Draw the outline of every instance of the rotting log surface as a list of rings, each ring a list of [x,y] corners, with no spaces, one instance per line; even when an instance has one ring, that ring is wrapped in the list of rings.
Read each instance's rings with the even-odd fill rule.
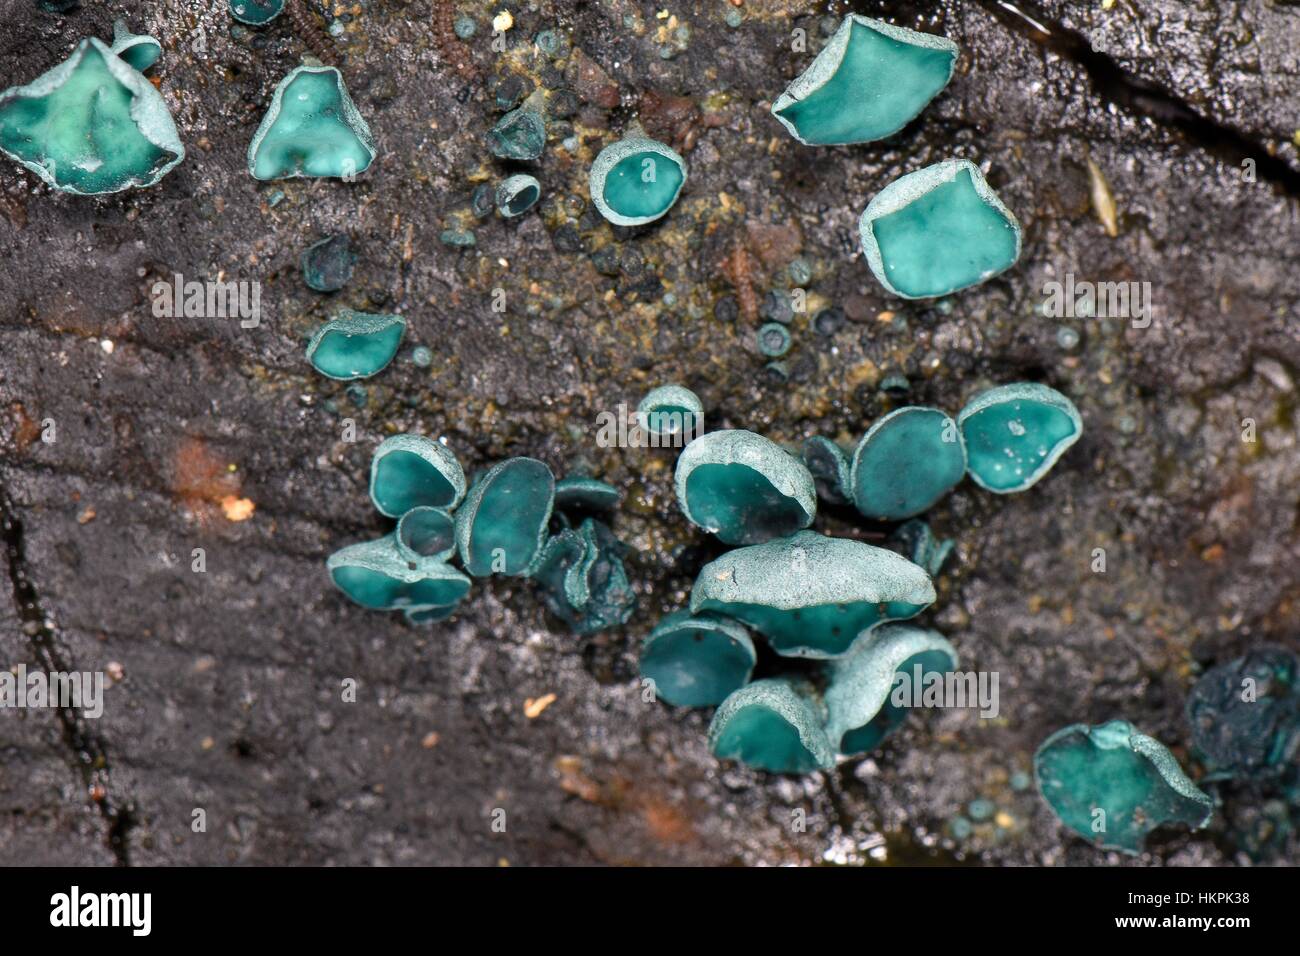
[[[741,28],[723,26],[724,3],[673,11],[692,28],[686,48],[665,60],[656,5],[545,3],[516,14],[505,54],[492,49],[487,5],[375,2],[336,39],[312,2],[265,29],[232,31],[223,4],[98,2],[60,19],[24,0],[0,0],[0,84],[25,83],[64,57],[81,35],[109,36],[115,15],[165,44],[156,74],[190,155],[155,189],[96,199],[57,195],[10,161],[0,164],[0,515],[9,589],[0,604],[0,664],[120,672],[98,721],[74,711],[0,712],[0,863],[697,863],[844,860],[947,861],[1100,863],[1109,858],[1062,832],[1037,796],[1008,787],[1044,736],[1066,723],[1124,716],[1187,758],[1182,703],[1199,668],[1267,640],[1297,648],[1300,616],[1295,369],[1300,363],[1299,7],[1275,3],[1047,2],[1013,11],[998,2],[864,3],[857,10],[953,37],[964,50],[952,86],[888,144],[811,150],[787,137],[766,107],[825,40],[820,6],[747,1]],[[910,401],[955,410],[982,386],[1027,378],[1052,383],[1079,404],[1087,434],[1042,483],[1021,496],[993,497],[966,483],[930,516],[959,546],[933,617],[971,667],[1000,674],[1001,716],[990,722],[967,712],[923,713],[873,758],[796,780],[718,767],[703,746],[707,715],[643,703],[635,675],[638,643],[661,614],[683,605],[694,571],[717,550],[681,518],[671,495],[672,454],[597,447],[595,418],[666,380],[682,381],[702,395],[711,427],[748,427],[792,444],[813,433],[856,438],[889,404],[877,385],[892,372],[911,379]],[[642,608],[629,627],[583,640],[564,632],[522,580],[480,582],[454,621],[425,630],[348,605],[328,584],[322,562],[336,547],[388,529],[365,496],[369,453],[384,436],[405,429],[446,436],[470,472],[511,453],[539,456],[561,473],[584,466],[625,490],[614,528],[639,551],[630,566]],[[1027,229],[1022,263],[988,285],[927,307],[886,298],[856,253],[856,219],[872,194],[902,172],[954,155],[975,159]],[[332,53],[382,150],[361,181],[259,184],[244,172],[244,151],[279,79],[310,49]],[[638,113],[648,129],[686,150],[691,177],[680,204],[657,226],[629,232],[604,225],[585,200],[589,161]],[[465,219],[472,187],[509,171],[486,153],[495,76],[523,74],[559,113],[536,173],[546,192],[538,211],[513,221]],[[303,361],[304,338],[338,306],[401,312],[411,322],[406,349],[358,403]],[[841,306],[852,320],[828,338],[797,316],[787,382],[768,375],[753,343],[753,308],[796,254],[812,263],[811,307]],[[1043,283],[1073,273],[1078,280],[1150,282],[1157,309],[1152,324],[1042,317]],[[189,279],[261,282],[263,322],[153,316],[151,286],[178,273]],[[1161,834],[1144,863],[1230,862],[1250,801],[1231,798],[1208,834]],[[308,291],[298,272],[301,249],[330,232],[347,232],[362,254],[354,280],[334,297]],[[943,823],[977,796],[990,796],[1007,816],[957,847]],[[1119,209],[1118,236],[1108,237],[1090,206],[1088,159],[1104,173]],[[576,52],[552,62],[529,42],[545,26],[567,33]],[[818,527],[860,537],[880,531],[832,510]],[[472,227],[478,246],[462,252],[438,241],[451,226]],[[255,503],[250,520],[229,522],[219,502],[229,495]],[[479,21],[468,43],[449,33],[459,11]],[[734,325],[714,317],[724,295],[742,303]],[[430,370],[408,360],[414,343],[434,350]],[[530,720],[523,703],[554,693],[554,704]],[[796,26],[811,38],[809,52],[788,52]],[[1057,343],[1062,324],[1081,333],[1074,351]],[[359,441],[342,442],[343,418],[355,419]],[[1106,549],[1106,573],[1091,573],[1095,548]],[[356,703],[340,699],[344,679],[357,681]]]

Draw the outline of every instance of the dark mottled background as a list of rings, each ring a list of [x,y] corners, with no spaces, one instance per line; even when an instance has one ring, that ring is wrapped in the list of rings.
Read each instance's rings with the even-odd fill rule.
[[[1300,613],[1296,400],[1300,279],[1300,6],[1262,0],[1093,0],[1021,6],[984,2],[859,3],[853,9],[952,37],[963,48],[954,82],[911,127],[886,144],[812,150],[791,140],[767,105],[810,60],[846,7],[745,0],[739,28],[724,25],[731,4],[559,3],[308,2],[266,29],[233,31],[223,2],[89,2],[65,18],[39,12],[30,0],[0,0],[0,84],[26,83],[121,15],[165,44],[156,75],[189,155],[157,188],[99,199],[58,195],[8,160],[0,164],[0,482],[9,590],[0,602],[0,664],[113,673],[102,720],[39,711],[0,713],[0,861],[11,863],[352,863],[1111,862],[1059,828],[1037,796],[1009,787],[1043,737],[1065,723],[1124,715],[1189,761],[1182,705],[1198,670],[1266,640],[1296,647]],[[642,703],[635,677],[638,642],[661,614],[683,604],[694,573],[715,548],[681,518],[671,494],[672,454],[597,448],[594,418],[668,379],[702,395],[712,427],[747,427],[791,443],[818,432],[848,440],[899,401],[958,407],[980,388],[1023,378],[1048,382],[1079,404],[1087,432],[1047,479],[1023,495],[997,498],[965,484],[930,517],[958,546],[932,617],[972,667],[1001,674],[1002,716],[923,713],[874,757],[797,779],[719,767],[703,746],[708,715]],[[627,628],[580,640],[549,619],[526,581],[482,581],[454,621],[425,630],[347,605],[322,572],[328,552],[388,528],[365,496],[369,452],[386,435],[408,429],[446,437],[469,471],[510,453],[540,456],[561,472],[585,468],[625,490],[615,529],[638,550],[630,566],[642,609]],[[1020,265],[988,285],[932,305],[903,304],[882,294],[856,251],[856,219],[871,195],[900,173],[953,155],[976,160],[1027,230]],[[309,50],[339,66],[382,151],[362,181],[258,184],[244,170],[244,151],[278,81]],[[611,229],[586,202],[589,161],[637,118],[688,156],[692,174],[681,201],[660,224],[634,232]],[[511,170],[486,152],[498,81],[523,77],[551,115],[546,155],[529,168],[546,189],[538,211],[513,221],[471,219],[469,194]],[[404,353],[356,399],[305,364],[304,338],[338,306],[402,312],[411,324]],[[850,321],[829,336],[797,317],[784,381],[755,350],[755,305],[799,256],[811,263],[810,308],[841,307]],[[1043,282],[1072,273],[1079,279],[1151,282],[1158,309],[1152,326],[1042,316]],[[150,286],[171,274],[262,282],[263,323],[152,317]],[[1208,832],[1160,834],[1140,864],[1241,862],[1237,835],[1257,814],[1258,795],[1233,793]],[[362,255],[354,281],[333,297],[308,291],[297,268],[301,249],[330,232],[347,232]],[[995,800],[1000,814],[958,844],[944,824],[980,795]],[[1109,183],[1119,214],[1111,236],[1090,201],[1089,159]],[[871,537],[881,532],[838,510],[818,519],[830,533]],[[531,42],[546,28],[567,36],[572,51],[552,59]],[[513,12],[506,53],[490,49],[490,18]],[[219,502],[232,494],[256,505],[248,521],[230,522]],[[439,234],[469,228],[477,246],[451,249]],[[479,24],[468,43],[451,32],[460,13]],[[550,694],[555,703],[530,720],[524,702]],[[894,374],[910,380],[906,397],[879,389]],[[414,344],[433,349],[432,368],[411,363]],[[1090,573],[1092,549],[1106,549],[1107,573]],[[340,701],[340,681],[358,681],[357,703]],[[190,831],[194,807],[207,810],[208,832]],[[507,833],[491,832],[492,809],[506,809]],[[356,419],[359,441],[342,442],[343,417]],[[796,26],[811,38],[807,52],[790,52]],[[189,570],[196,547],[206,549],[207,573]],[[56,422],[57,442],[38,440],[42,420]],[[493,289],[505,290],[507,312],[490,310]],[[1267,859],[1296,861],[1295,841]]]

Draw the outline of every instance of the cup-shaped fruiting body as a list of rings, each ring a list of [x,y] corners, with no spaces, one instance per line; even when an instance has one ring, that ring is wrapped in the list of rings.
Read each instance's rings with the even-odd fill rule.
[[[406,327],[405,319],[399,315],[365,313],[345,310],[326,322],[315,332],[306,349],[306,356],[315,369],[332,380],[348,381],[373,376],[386,367],[397,353]]]
[[[1186,712],[1195,751],[1208,771],[1207,779],[1264,779],[1275,777],[1294,764],[1300,752],[1300,656],[1279,646],[1264,646],[1251,651],[1247,655],[1210,668],[1197,680],[1187,699]]]
[[[748,766],[771,772],[800,774],[833,767],[835,762],[834,750],[824,729],[824,707],[805,684],[774,677],[753,682],[732,693],[717,710],[709,728],[708,741],[711,752],[720,759],[734,759]]]
[[[513,218],[526,212],[534,206],[540,197],[541,191],[540,183],[535,177],[525,174],[516,174],[505,179],[497,188],[495,194],[495,203],[498,213],[504,218]]]
[[[1063,824],[1100,847],[1135,854],[1141,851],[1146,835],[1161,825],[1178,822],[1197,830],[1207,824],[1213,812],[1213,800],[1194,785],[1165,746],[1152,738],[1141,734],[1126,720],[1115,720],[1099,725],[1075,724],[1062,729],[1048,737],[1035,753],[1034,767],[1040,793]]]
[[[351,278],[357,258],[346,235],[331,235],[309,246],[302,254],[300,264],[305,283],[314,290],[322,292],[334,292],[343,288]]]
[[[617,507],[621,499],[621,494],[617,488],[599,479],[579,476],[568,476],[556,482],[555,491],[555,508],[560,511],[606,511]]]
[[[791,333],[785,325],[777,322],[769,322],[759,328],[756,335],[757,346],[760,353],[766,357],[773,358],[781,357],[789,351],[792,341]]]
[[[494,156],[505,159],[530,161],[539,158],[544,150],[546,135],[545,121],[540,113],[528,107],[520,107],[509,112],[496,123],[488,135],[489,150]]]
[[[597,155],[589,174],[589,190],[592,201],[604,218],[615,225],[634,226],[653,222],[665,215],[678,199],[687,177],[687,167],[682,157],[666,145],[640,135],[632,135],[608,146]]]
[[[635,595],[626,574],[623,559],[627,549],[603,523],[587,518],[577,530],[565,529],[548,540],[526,573],[541,586],[546,605],[578,634],[591,634],[627,622],[635,608]]]
[[[937,576],[944,565],[955,549],[955,542],[950,539],[938,540],[927,522],[919,519],[913,519],[903,523],[890,535],[890,543],[895,545],[903,554],[933,577]]]
[[[859,222],[861,242],[866,260],[877,280],[891,293],[907,299],[938,297],[979,284],[1013,266],[1021,253],[1021,229],[1017,219],[995,194],[976,165],[966,160],[949,160],[906,174],[888,185],[870,201]]]
[[[748,682],[756,660],[755,648],[746,628],[735,620],[712,614],[693,616],[687,611],[678,611],[664,618],[645,639],[640,656],[640,675],[654,682],[655,696],[674,706],[695,707],[718,705],[732,693]]]
[[[994,493],[1014,493],[1029,488],[1047,473],[1063,453],[1079,439],[1084,425],[1074,404],[1058,391],[1037,383],[1015,383],[990,389],[977,396],[962,409],[957,419],[966,447],[968,474],[978,485]]]
[[[845,504],[851,501],[850,458],[836,442],[822,436],[813,436],[805,441],[802,453],[802,459],[813,477],[817,493],[820,498],[833,504]]]
[[[302,65],[291,71],[277,86],[270,105],[249,146],[247,160],[250,174],[260,181],[299,177],[335,177],[348,179],[365,171],[377,154],[370,130],[347,92],[342,75],[336,68],[318,65]]]
[[[15,86],[0,92],[0,150],[58,190],[79,195],[96,195],[152,186],[183,160],[185,152],[166,104],[151,82],[97,38],[81,40],[69,58],[25,86]]]
[[[910,706],[920,706],[927,675],[948,673],[957,667],[959,657],[951,644],[937,632],[905,624],[888,624],[877,629],[844,656],[829,665],[825,700],[828,711],[827,732],[832,744],[844,755],[857,755],[873,750],[905,720]],[[895,699],[895,686],[907,692]]]
[[[685,516],[694,524],[729,544],[752,544],[783,537],[810,525],[816,513],[816,494],[813,480],[803,463],[763,436],[744,430],[724,430],[703,435],[688,444],[678,459],[675,475],[675,493]]]
[[[114,22],[114,32],[111,51],[133,68],[142,73],[155,64],[162,54],[161,44],[152,36],[131,34],[124,21],[118,20]]]
[[[399,519],[395,532],[395,544],[399,553],[411,562],[429,558],[448,559],[455,551],[454,520],[450,511],[445,508],[429,506],[419,506],[409,510]]]
[[[452,451],[440,442],[422,435],[400,434],[384,439],[372,456],[369,488],[371,498],[377,509],[386,516],[400,518],[412,509],[426,507],[454,510],[466,494],[466,479],[462,468]]]
[[[545,542],[547,526],[553,509],[555,481],[550,468],[542,462],[529,457],[515,457],[495,464],[476,481],[456,515],[456,533],[458,553],[465,569],[475,577],[497,574],[512,576],[525,574]]]
[[[808,145],[831,145],[869,142],[893,135],[914,119],[951,79],[959,47],[947,38],[918,32],[851,13],[812,63],[774,102],[770,111],[797,140]]]
[[[703,429],[703,404],[693,391],[679,384],[667,384],[653,389],[643,397],[637,408],[637,422],[640,428],[651,434],[663,436],[686,435],[698,435]]]
[[[435,606],[417,607],[411,607],[404,610],[404,616],[409,623],[419,625],[429,624],[439,622],[447,619],[458,609],[459,603],[442,607]]]
[[[927,511],[963,479],[967,464],[965,446],[957,422],[943,411],[931,407],[909,406],[891,412],[875,423],[859,442],[852,459],[850,485],[853,501],[862,514],[877,520],[902,520]]]
[[[410,608],[443,608],[456,605],[469,591],[471,580],[436,556],[411,561],[398,550],[394,534],[380,539],[347,546],[332,554],[327,561],[327,568],[334,583],[354,602],[365,608],[379,610],[394,610]]]
[[[936,599],[935,589],[926,572],[896,553],[853,540],[833,538],[803,530],[792,536],[730,551],[704,567],[694,584],[690,605],[692,613],[710,611],[739,619],[764,635],[780,655],[827,659],[842,656],[867,632],[883,622],[912,618]]]
[[[285,0],[228,0],[228,8],[232,18],[243,24],[254,26],[260,26],[270,22],[280,15],[284,8]]]

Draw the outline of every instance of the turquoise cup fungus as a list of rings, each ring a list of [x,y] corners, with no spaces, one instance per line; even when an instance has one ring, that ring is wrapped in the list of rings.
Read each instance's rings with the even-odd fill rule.
[[[539,182],[533,175],[517,174],[506,178],[496,189],[494,198],[498,213],[504,218],[512,218],[523,214],[533,207],[541,196],[541,187]]]
[[[397,610],[409,608],[451,607],[459,603],[469,591],[471,580],[445,562],[435,557],[411,561],[399,551],[393,534],[380,539],[347,546],[332,554],[326,562],[333,583],[352,601],[365,608],[376,610]]]
[[[733,759],[748,766],[769,772],[798,774],[833,768],[836,755],[824,728],[824,706],[806,683],[780,678],[770,678],[753,682],[735,691],[724,700],[715,713],[707,734],[710,752],[720,759]]]
[[[1138,854],[1150,832],[1165,824],[1184,824],[1196,830],[1208,824],[1215,803],[1188,778],[1171,752],[1156,740],[1140,733],[1126,720],[1115,720],[1096,726],[1077,724],[1066,727],[1049,736],[1035,752],[1034,769],[1040,793],[1062,823],[1100,848]]]
[[[503,159],[530,161],[540,157],[544,149],[546,137],[545,121],[541,114],[527,106],[510,111],[496,123],[488,135],[489,150],[493,155]]]
[[[755,647],[745,627],[735,620],[712,614],[692,615],[687,611],[678,611],[664,618],[646,638],[640,654],[640,675],[653,681],[656,697],[674,706],[695,707],[718,705],[732,693],[748,682],[756,661]]]
[[[363,172],[370,166],[377,154],[371,131],[348,94],[341,72],[333,67],[304,64],[291,71],[277,86],[270,106],[248,147],[247,160],[249,172],[255,178],[263,181],[297,177],[350,178]]]
[[[910,560],[927,571],[932,577],[936,577],[955,549],[955,542],[949,538],[941,540],[936,537],[928,523],[919,519],[913,519],[902,523],[890,536],[889,543]]]
[[[547,607],[577,634],[590,634],[626,623],[635,609],[635,594],[628,580],[623,561],[627,549],[603,523],[587,517],[577,530],[565,529],[550,538],[526,573],[540,585]]]
[[[362,313],[343,309],[339,314],[321,325],[310,340],[306,350],[307,359],[317,371],[329,378],[341,381],[348,381],[371,377],[386,368],[398,352],[406,327],[406,320],[398,315]]]
[[[908,124],[951,81],[959,47],[947,38],[919,32],[851,13],[811,64],[773,103],[770,111],[795,138],[806,145],[838,145],[871,142],[891,136]]]
[[[592,201],[603,217],[615,225],[634,226],[654,222],[666,214],[676,202],[687,178],[687,167],[682,157],[666,145],[640,135],[632,135],[608,146],[598,154],[589,172],[589,190]]]
[[[908,707],[897,705],[893,699],[895,686],[900,681],[910,683],[912,701],[919,700],[927,675],[948,673],[956,668],[959,657],[951,644],[937,632],[905,624],[887,624],[878,628],[841,658],[828,663],[828,682],[824,697],[828,712],[827,733],[833,746],[843,755],[860,755],[874,750],[907,719]]]
[[[456,514],[455,526],[458,554],[467,572],[476,577],[498,574],[516,576],[527,573],[546,540],[546,533],[554,502],[555,479],[549,467],[541,461],[526,457],[515,457],[495,464],[474,483]]]
[[[695,436],[703,431],[703,405],[698,396],[687,387],[676,384],[669,384],[653,388],[639,403],[637,411],[637,425],[650,434],[662,436]]]
[[[622,498],[618,488],[598,479],[580,476],[568,476],[556,482],[555,489],[555,508],[559,511],[604,511],[616,508]]]
[[[158,40],[148,35],[135,35],[130,32],[123,20],[116,20],[114,24],[114,31],[111,51],[134,69],[142,73],[154,65],[162,55],[162,47]]]
[[[859,442],[852,459],[849,485],[854,503],[862,514],[877,520],[902,520],[927,511],[963,479],[967,465],[966,449],[957,422],[940,409],[910,405],[891,412],[874,424]]]
[[[285,0],[228,0],[228,7],[231,17],[241,23],[252,26],[260,26],[270,22],[280,15],[284,8]]]
[[[805,441],[802,452],[802,459],[813,477],[817,494],[821,499],[834,504],[846,504],[852,501],[850,459],[841,447],[830,439],[820,436],[813,436]]]
[[[58,190],[76,195],[96,195],[154,186],[183,160],[185,152],[166,104],[151,82],[98,38],[82,39],[69,58],[24,86],[11,87],[0,93],[0,151]],[[148,58],[146,45],[128,43],[122,51],[139,63]]]
[[[1078,440],[1082,433],[1082,420],[1073,403],[1058,391],[1037,383],[1016,383],[991,389],[980,394],[964,407],[957,418],[966,446],[969,475],[978,485],[992,492],[1002,494],[1022,491],[1033,485],[1048,472],[1064,452]]]
[[[712,612],[738,619],[765,636],[778,655],[826,659],[842,656],[864,635],[882,622],[912,618],[936,600],[935,588],[926,572],[894,552],[849,539],[832,538],[810,531],[801,531],[790,536],[730,551],[704,567],[693,586],[690,604],[691,613]]]
[[[444,508],[429,506],[419,506],[409,510],[399,518],[395,533],[395,545],[399,553],[409,561],[417,561],[428,558],[449,559],[455,552],[454,521],[451,512]]]
[[[751,544],[788,535],[810,525],[816,513],[816,495],[814,481],[803,463],[764,437],[745,430],[724,430],[705,434],[688,444],[678,459],[675,475],[675,490],[681,509],[689,521],[729,544]]]
[[[466,494],[466,479],[462,468],[452,451],[440,442],[422,435],[400,434],[384,439],[372,456],[369,486],[370,496],[377,509],[386,516],[400,519],[413,509],[425,507],[454,510]]]
[[[889,293],[908,299],[940,297],[978,284],[1009,269],[1019,258],[1022,240],[1019,222],[991,189],[977,166],[966,160],[949,160],[906,174],[888,185],[870,201],[860,220],[859,229],[864,256],[874,276]]]

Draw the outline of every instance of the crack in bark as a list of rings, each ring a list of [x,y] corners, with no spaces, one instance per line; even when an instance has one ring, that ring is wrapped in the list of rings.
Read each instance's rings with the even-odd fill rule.
[[[88,799],[108,824],[105,840],[118,866],[129,866],[129,835],[136,822],[132,803],[118,804],[112,797],[107,749],[101,737],[91,732],[86,719],[75,706],[60,706],[55,710],[72,763],[81,776]],[[6,556],[14,606],[39,666],[48,673],[72,671],[65,648],[61,647],[54,629],[44,612],[26,562],[23,523],[19,520],[6,486],[0,482],[0,537]]]

